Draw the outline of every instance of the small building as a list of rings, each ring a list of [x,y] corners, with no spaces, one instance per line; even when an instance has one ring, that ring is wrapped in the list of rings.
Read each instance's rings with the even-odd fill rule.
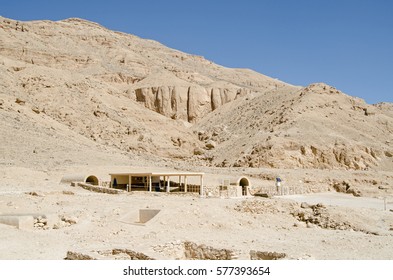
[[[187,193],[188,192],[198,192],[202,197],[204,193],[203,181],[204,173],[198,172],[127,172],[125,173],[110,173],[111,180],[110,185],[111,188],[122,189],[129,191],[135,191],[139,190],[146,191],[163,191],[168,192],[175,191]],[[199,184],[190,184],[188,179],[191,177],[198,179]]]
[[[61,180],[61,183],[65,183],[80,182],[87,183],[93,185],[100,185],[100,181],[98,177],[94,175],[88,174],[90,175],[82,174],[67,174],[69,175],[64,175]]]
[[[250,195],[249,190],[250,185],[250,181],[247,177],[243,176],[241,177],[240,177],[236,180],[232,180],[231,182],[231,186],[236,186],[237,194],[237,196],[245,196]]]
[[[214,194],[221,197],[237,197],[248,196],[251,194],[250,191],[251,184],[249,179],[244,176],[240,177],[236,179],[232,178],[227,179],[223,179],[219,187],[219,193]],[[213,195],[214,191],[215,190],[210,190]]]

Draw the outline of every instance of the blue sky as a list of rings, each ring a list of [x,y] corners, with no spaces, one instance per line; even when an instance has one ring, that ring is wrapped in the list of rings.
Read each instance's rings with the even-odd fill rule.
[[[240,1],[224,0],[171,0],[159,1],[147,0],[77,1],[73,0],[63,1],[28,0],[10,1],[0,0],[0,15],[17,20],[35,20],[44,19],[57,20],[73,17],[78,17],[97,22],[108,28],[156,40],[170,47],[189,53],[200,55],[221,65],[229,67],[249,68],[264,74],[292,84],[304,86],[314,82],[325,82],[353,96],[361,97],[369,103],[386,102],[393,102],[393,1],[387,0],[286,0],[244,0]]]

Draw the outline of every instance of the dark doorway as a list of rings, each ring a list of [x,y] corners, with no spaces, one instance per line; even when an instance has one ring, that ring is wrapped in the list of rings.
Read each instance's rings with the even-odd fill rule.
[[[99,185],[99,181],[97,177],[93,175],[87,177],[85,182],[92,185]]]
[[[244,177],[240,179],[239,184],[242,188],[242,195],[245,196],[247,195],[247,191],[249,184],[249,180],[246,178]]]

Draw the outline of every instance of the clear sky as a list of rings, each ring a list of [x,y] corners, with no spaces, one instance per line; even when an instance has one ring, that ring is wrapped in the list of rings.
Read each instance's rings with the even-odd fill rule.
[[[96,1],[71,0],[53,1],[47,0],[0,0],[0,15],[17,20],[35,20],[44,19],[57,20],[73,17],[83,18],[99,23],[108,28],[156,40],[174,49],[202,56],[218,64],[229,67],[248,68],[292,84],[304,86],[314,82],[325,82],[353,96],[361,97],[369,103],[386,102],[393,102],[393,1],[389,0],[218,0],[127,0]]]

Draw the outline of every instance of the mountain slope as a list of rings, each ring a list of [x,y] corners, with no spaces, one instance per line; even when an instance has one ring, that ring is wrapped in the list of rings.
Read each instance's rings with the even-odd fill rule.
[[[112,146],[133,154],[147,153],[169,158],[179,158],[192,157],[194,149],[200,145],[195,135],[190,131],[188,122],[196,122],[202,117],[220,106],[252,91],[260,91],[288,85],[252,71],[237,69],[229,69],[215,64],[200,57],[187,54],[166,47],[155,41],[142,39],[135,36],[109,30],[95,23],[79,19],[70,19],[57,22],[45,21],[20,22],[0,17],[0,92],[2,101],[10,105],[18,99],[26,103],[25,107],[32,109],[66,126],[71,130],[100,144]]]
[[[324,84],[312,84],[306,88],[261,94],[224,106],[205,118],[195,126],[200,136],[206,143],[212,140],[218,143],[217,148],[207,151],[205,157],[215,165],[233,166],[267,167],[290,168],[296,167],[307,168],[340,168],[365,170],[379,165],[379,163],[386,160],[392,164],[393,146],[392,138],[393,130],[393,118],[378,105],[367,105],[363,100],[346,95],[332,87]]]
[[[26,72],[36,72],[37,66],[45,69],[59,72],[56,78],[50,86],[58,91],[67,90],[71,87],[78,87],[82,91],[92,88],[104,88],[107,93],[121,94],[135,100],[137,91],[146,91],[155,106],[149,106],[149,102],[140,101],[150,109],[168,116],[188,121],[195,122],[209,112],[227,102],[253,91],[261,92],[283,86],[289,86],[284,83],[249,70],[241,69],[230,69],[215,64],[201,57],[187,54],[166,47],[155,41],[142,39],[135,36],[109,30],[95,23],[79,19],[69,19],[57,22],[45,21],[21,22],[0,18],[0,33],[2,40],[0,46],[0,55],[14,62],[11,68]],[[21,92],[29,89],[31,81],[25,79],[18,84],[22,85]],[[168,109],[162,104],[161,99],[169,100],[172,113],[167,113]],[[79,74],[80,77],[73,77],[69,80],[69,74]],[[176,114],[177,108],[185,113]],[[183,86],[177,88],[179,80]],[[76,79],[79,85],[72,85]],[[165,84],[159,83],[165,79]],[[31,78],[36,78],[29,73]],[[155,81],[158,76],[162,77]],[[65,71],[65,75],[60,74]]]

